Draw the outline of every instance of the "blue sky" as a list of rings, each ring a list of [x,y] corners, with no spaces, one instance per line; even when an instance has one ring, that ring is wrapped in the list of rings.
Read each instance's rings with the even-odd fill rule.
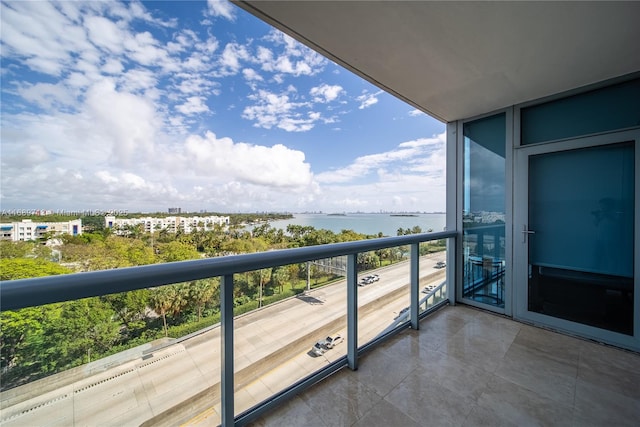
[[[271,211],[375,212],[380,211],[445,211],[445,182],[444,125],[382,91],[226,1],[81,2],[1,2],[1,209],[18,209],[163,211],[175,205],[190,211],[244,212]]]

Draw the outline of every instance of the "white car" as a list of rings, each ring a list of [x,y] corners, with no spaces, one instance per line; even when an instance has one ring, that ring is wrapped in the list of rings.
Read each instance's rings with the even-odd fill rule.
[[[432,291],[436,288],[434,285],[427,285],[422,291],[422,293],[428,293]]]
[[[330,349],[339,344],[344,340],[342,336],[339,334],[336,334],[329,336],[325,339],[324,346],[328,349]]]

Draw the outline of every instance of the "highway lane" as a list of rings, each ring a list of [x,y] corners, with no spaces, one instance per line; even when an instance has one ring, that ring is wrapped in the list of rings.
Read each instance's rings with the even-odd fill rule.
[[[219,383],[220,379],[220,340],[219,327],[206,333],[154,353],[150,359],[133,361],[51,393],[2,410],[2,426],[47,425],[57,426],[80,425],[137,425],[172,408],[176,404]],[[235,319],[234,326],[236,384],[243,388],[236,393],[236,409],[239,413],[346,353],[345,343],[326,353],[324,357],[312,358],[307,353],[314,341],[336,331],[346,336],[346,280],[341,280],[332,285],[311,291],[306,295],[266,307]],[[359,318],[359,343],[364,343],[386,328],[401,309],[409,304],[408,293],[409,263],[402,263],[376,270],[381,281],[358,289],[358,305],[362,307],[380,301],[381,307],[371,314]],[[444,259],[444,252],[421,258],[421,272],[443,274],[445,270],[435,270],[432,265]],[[203,417],[206,423],[219,423],[219,409],[214,406],[209,417]],[[392,300],[382,298],[398,289],[405,290]],[[11,416],[28,409],[23,415]]]

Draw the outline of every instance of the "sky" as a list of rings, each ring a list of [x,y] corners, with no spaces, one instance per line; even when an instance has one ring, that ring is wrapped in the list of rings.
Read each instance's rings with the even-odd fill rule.
[[[3,211],[39,209],[61,211],[92,210],[165,213],[168,207],[181,207],[184,212],[312,212],[445,211],[445,125],[397,99],[226,1],[211,1],[91,2],[2,1],[0,10],[1,66],[0,206]]]

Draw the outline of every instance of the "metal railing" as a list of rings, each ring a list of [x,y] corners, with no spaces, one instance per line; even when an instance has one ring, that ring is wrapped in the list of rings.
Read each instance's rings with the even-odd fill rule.
[[[407,327],[418,329],[419,319],[428,313],[420,313],[419,264],[419,244],[434,240],[447,239],[447,252],[454,250],[458,231],[439,232],[373,239],[257,253],[125,268],[0,282],[0,311],[13,310],[59,302],[68,301],[220,276],[221,342],[221,422],[223,426],[242,425],[254,419],[263,412],[345,366],[357,370],[358,355],[394,333]],[[234,355],[233,274],[249,271],[347,255],[347,354],[330,365],[238,416],[234,416]],[[356,262],[358,253],[410,245],[410,321],[358,348],[357,266]],[[448,286],[448,298],[441,303],[453,300],[453,286]],[[448,262],[455,261],[455,256],[448,255]]]
[[[461,263],[463,271],[462,278],[462,297],[477,301],[486,302],[492,305],[503,307],[504,303],[505,248],[505,224],[491,224],[493,225],[476,226],[464,228],[462,237],[463,251]]]

